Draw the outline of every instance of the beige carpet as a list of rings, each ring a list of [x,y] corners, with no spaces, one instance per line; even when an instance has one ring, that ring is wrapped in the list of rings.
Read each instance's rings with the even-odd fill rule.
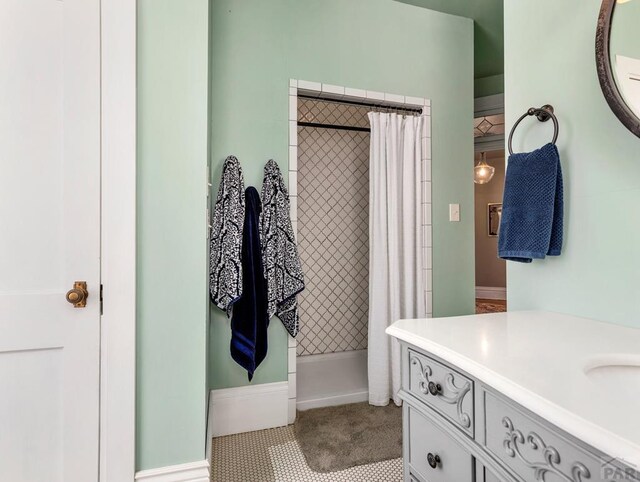
[[[392,404],[386,407],[374,407],[365,402],[361,403],[315,409],[299,412],[294,427],[295,436],[309,467],[314,471],[322,473],[333,472],[356,466],[398,458],[402,456],[402,409]]]

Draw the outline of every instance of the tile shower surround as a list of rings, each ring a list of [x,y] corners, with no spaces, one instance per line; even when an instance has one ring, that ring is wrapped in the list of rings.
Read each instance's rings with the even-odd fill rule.
[[[423,270],[427,316],[431,317],[433,312],[432,299],[432,253],[431,188],[431,103],[429,99],[377,92],[307,81],[291,79],[289,85],[289,188],[291,207],[291,216],[294,232],[300,241],[298,227],[298,209],[299,205],[298,192],[299,185],[298,180],[298,92],[320,98],[368,101],[393,106],[404,106],[421,107],[425,116],[424,129],[422,135],[422,185],[423,189],[422,202],[422,218]],[[288,379],[289,391],[288,416],[290,424],[295,420],[296,398],[296,368],[297,340],[289,336],[288,343]],[[305,324],[304,313],[301,323]]]
[[[297,356],[367,349],[368,303],[368,274],[369,252],[368,240],[369,164],[369,132],[298,127],[298,161],[297,234],[301,260],[304,268],[306,288],[299,297],[301,326],[297,341]],[[305,121],[341,125],[368,127],[367,107],[304,99],[298,99],[298,119]]]

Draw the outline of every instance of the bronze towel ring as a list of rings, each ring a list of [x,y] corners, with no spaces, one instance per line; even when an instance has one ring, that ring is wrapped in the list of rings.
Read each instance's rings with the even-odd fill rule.
[[[512,138],[515,130],[522,120],[526,117],[535,115],[540,122],[546,122],[551,118],[554,125],[554,135],[551,142],[555,145],[558,137],[559,125],[556,117],[554,114],[554,110],[553,106],[547,104],[539,108],[529,108],[514,124],[509,135],[508,142],[508,148],[509,154],[513,154],[512,145]]]

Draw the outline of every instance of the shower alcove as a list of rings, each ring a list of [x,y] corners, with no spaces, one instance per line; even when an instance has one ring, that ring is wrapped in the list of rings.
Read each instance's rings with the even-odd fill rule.
[[[289,342],[289,384],[295,387],[290,397],[289,417],[291,422],[292,411],[368,400],[367,366],[369,246],[369,129],[368,111],[381,109],[413,114],[422,109],[429,116],[430,106],[424,99],[384,94],[378,92],[374,99],[365,92],[338,87],[300,81],[291,81],[290,102],[290,182],[292,217],[305,276],[306,289],[299,295],[300,331],[296,339]],[[425,239],[430,236],[430,174],[430,159],[423,160],[424,199],[424,221]],[[424,295],[430,308],[430,281]],[[424,276],[430,278],[431,273],[425,264]],[[425,146],[424,152],[430,153],[430,146]],[[425,145],[430,139],[423,139]]]

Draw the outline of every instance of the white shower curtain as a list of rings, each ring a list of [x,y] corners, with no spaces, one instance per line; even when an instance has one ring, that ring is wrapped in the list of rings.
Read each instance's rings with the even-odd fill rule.
[[[370,148],[369,281],[368,370],[369,394],[369,403],[378,406],[388,405],[391,398],[397,406],[401,404],[398,394],[401,385],[400,372],[401,361],[399,343],[385,334],[385,328],[400,318],[418,318],[426,316],[422,252],[421,205],[422,201],[421,176],[422,141],[423,121],[422,117],[373,112],[368,114],[371,126]]]

